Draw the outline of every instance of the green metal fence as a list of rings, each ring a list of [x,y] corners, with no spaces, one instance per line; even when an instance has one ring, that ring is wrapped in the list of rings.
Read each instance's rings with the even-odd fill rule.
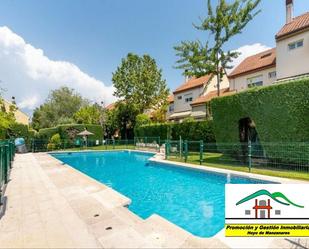
[[[198,163],[201,165],[217,166],[222,167],[226,166],[237,167],[246,167],[250,173],[252,168],[261,169],[273,169],[309,173],[309,143],[266,143],[260,144],[250,143],[205,143],[202,141],[173,141],[167,140],[165,143],[165,158],[183,162]]]
[[[5,187],[8,182],[9,176],[10,171],[12,167],[12,163],[14,159],[15,153],[15,146],[13,141],[7,140],[1,140],[0,143],[0,205],[1,203],[2,197],[4,190]]]
[[[126,149],[148,150],[155,151],[159,151],[160,147],[160,138],[156,137],[138,137],[138,138],[127,140],[129,139],[123,140],[116,139],[94,140],[90,139],[85,141],[81,139],[63,140],[59,141],[59,143],[52,143],[48,140],[36,139],[29,141],[26,145],[28,151],[33,152],[63,151],[70,150],[103,150]]]

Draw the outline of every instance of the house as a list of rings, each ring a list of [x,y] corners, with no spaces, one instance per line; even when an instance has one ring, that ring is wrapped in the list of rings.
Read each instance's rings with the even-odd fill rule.
[[[192,77],[188,79],[173,92],[173,97],[170,97],[167,117],[169,121],[177,122],[181,122],[184,118],[192,117],[197,120],[206,119],[206,107],[205,103],[196,103],[192,105],[195,101],[202,97],[207,95],[211,92],[217,91],[217,80],[216,76],[212,75],[206,75],[198,78]],[[225,74],[220,85],[221,89],[225,89],[229,87],[229,83],[228,79]]]
[[[232,91],[239,91],[244,90],[251,87],[258,86],[265,86],[273,84],[277,80],[276,73],[276,49],[274,48],[258,54],[248,57],[239,64],[232,72],[229,76],[230,83],[230,87]]]
[[[114,102],[110,104],[105,107],[106,110],[111,111],[114,109],[115,109],[116,103],[117,102]]]
[[[168,102],[168,107],[166,117],[168,120],[170,117],[174,112],[174,95],[170,94],[172,95],[169,95],[167,100]]]
[[[30,117],[25,113],[18,109],[14,112],[14,115],[17,123],[23,124],[29,126],[30,121]],[[10,106],[14,104],[4,99],[3,100],[3,104],[6,111],[7,113],[10,110]]]
[[[230,85],[231,91],[241,91],[254,86],[266,86],[274,84],[281,80],[291,79],[309,74],[309,12],[297,17],[293,18],[293,0],[286,0],[286,23],[275,36],[276,42],[276,47],[258,54],[249,57],[244,60],[229,74]]]
[[[209,104],[212,99],[218,97],[217,92],[217,90],[213,90],[215,91],[211,91],[205,95],[202,95],[192,102],[191,106],[192,108],[192,112],[191,116],[195,118],[197,120],[199,120],[212,117],[211,116],[211,111],[210,106]],[[231,91],[229,87],[221,89],[220,90],[220,96],[226,96],[235,93],[235,91]]]
[[[297,17],[293,18],[293,0],[286,0],[287,16],[286,23],[276,35],[277,65],[277,79],[280,80],[305,75],[309,73],[309,12]]]

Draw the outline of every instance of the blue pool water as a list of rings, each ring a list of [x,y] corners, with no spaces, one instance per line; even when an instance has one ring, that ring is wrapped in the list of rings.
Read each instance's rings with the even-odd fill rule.
[[[151,163],[148,160],[153,154],[125,151],[115,152],[92,152],[70,153],[51,153],[54,157],[118,191],[132,200],[129,209],[144,219],[155,213],[174,223],[197,236],[204,237],[211,237],[221,230],[224,226],[224,196],[226,183],[240,183],[244,184],[261,183],[267,183],[262,181],[236,176],[232,176],[228,179],[227,174],[219,174],[211,172],[204,172],[169,166],[167,164]]]

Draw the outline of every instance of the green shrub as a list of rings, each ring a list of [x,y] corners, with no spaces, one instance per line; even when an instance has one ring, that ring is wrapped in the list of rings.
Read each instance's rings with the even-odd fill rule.
[[[68,124],[64,125],[60,125],[56,127],[40,129],[39,132],[39,138],[41,139],[45,139],[49,140],[52,136],[58,133],[59,133],[61,139],[64,140],[70,140],[73,142],[79,132],[83,131],[86,128],[90,133],[91,131],[94,135],[93,136],[89,136],[89,140],[102,140],[103,138],[103,131],[101,126],[99,125],[83,124]]]
[[[6,132],[8,137],[13,138],[22,137],[25,139],[27,143],[30,142],[31,139],[34,138],[35,134],[35,131],[30,129],[29,128],[28,126],[23,124],[17,123],[11,123],[7,131]]]
[[[59,149],[61,146],[61,139],[59,134],[57,134],[59,133],[55,134],[51,137],[49,142],[51,143],[49,144],[53,144],[55,149]]]
[[[56,148],[55,144],[51,143],[48,143],[47,146],[47,150],[50,151],[57,149]]]
[[[187,122],[179,123],[169,123],[145,125],[140,127],[136,129],[136,133],[135,136],[140,137],[160,137],[161,141],[168,139],[178,140],[181,136],[183,140],[198,141],[202,140],[205,142],[215,142],[215,139],[212,126],[212,121],[208,120],[202,121],[194,121],[188,120]]]
[[[214,131],[217,142],[222,143],[235,143],[239,145],[239,120],[245,118],[249,118],[254,121],[261,145],[263,146],[265,153],[271,156],[278,155],[278,151],[282,146],[282,144],[287,144],[293,142],[309,142],[309,78],[296,80],[285,83],[259,88],[253,88],[243,92],[234,95],[216,98],[211,101],[211,107],[213,115],[214,125]],[[269,146],[270,143],[275,143],[279,146]]]
[[[54,134],[58,133],[58,127],[53,127],[51,128],[46,128],[40,129],[38,133],[38,137],[41,139],[45,139],[49,140]]]
[[[58,126],[59,132],[61,138],[67,140],[73,140],[79,132],[82,132],[86,128],[88,131],[93,133],[95,135],[89,136],[89,140],[102,140],[103,138],[103,130],[101,126],[100,125],[84,124],[70,124],[68,125],[60,125]]]
[[[262,142],[294,142],[309,141],[309,79],[305,79],[261,88],[255,88],[230,96],[213,99],[211,102],[214,124],[214,130],[217,142],[239,142],[239,120],[243,118],[249,117],[255,122],[257,131]]]
[[[18,123],[12,123],[9,127],[9,133],[10,137],[19,137],[28,138],[29,134],[29,130],[27,125],[22,124]]]

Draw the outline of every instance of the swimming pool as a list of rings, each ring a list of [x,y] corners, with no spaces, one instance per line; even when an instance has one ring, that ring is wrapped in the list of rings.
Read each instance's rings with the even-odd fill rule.
[[[263,181],[236,176],[209,172],[204,172],[175,167],[164,164],[148,162],[148,160],[154,154],[128,151],[115,151],[111,152],[96,152],[50,153],[56,158],[93,178],[116,190],[129,198],[133,201],[128,208],[133,212],[142,218],[146,218],[155,213],[161,216],[197,236],[204,237],[212,237],[224,227],[224,218],[225,214],[224,205],[225,183],[241,183],[245,184],[260,183],[268,183]]]

